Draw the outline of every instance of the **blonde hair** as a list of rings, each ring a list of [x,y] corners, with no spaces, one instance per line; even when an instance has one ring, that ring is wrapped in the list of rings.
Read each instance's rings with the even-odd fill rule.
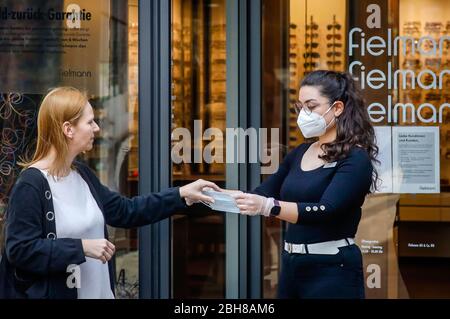
[[[64,170],[67,164],[65,161],[68,154],[68,146],[67,139],[63,131],[63,123],[68,122],[75,126],[82,115],[85,106],[88,101],[87,95],[75,88],[71,87],[59,87],[50,91],[44,98],[41,104],[37,120],[38,126],[37,146],[31,161],[20,163],[24,168],[28,168],[48,155],[52,146],[56,149],[56,157],[54,161],[48,169],[50,174],[54,176],[60,176],[64,174]]]

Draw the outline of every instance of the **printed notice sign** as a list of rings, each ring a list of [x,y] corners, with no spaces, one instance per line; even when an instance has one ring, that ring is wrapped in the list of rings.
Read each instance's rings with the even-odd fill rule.
[[[392,127],[393,156],[393,189],[394,193],[440,193],[440,187],[439,138],[439,127]]]
[[[50,88],[63,85],[76,87],[100,97],[105,90],[100,78],[108,79],[110,54],[109,32],[110,28],[110,0],[42,1],[6,0],[0,2],[0,80],[2,92],[17,92],[31,94],[42,94],[47,92]]]
[[[378,155],[377,159],[381,162],[379,163],[374,163],[375,168],[376,168],[379,175],[379,179],[377,193],[393,193],[392,166],[392,132],[390,126],[374,126],[376,137],[377,145],[379,149]]]

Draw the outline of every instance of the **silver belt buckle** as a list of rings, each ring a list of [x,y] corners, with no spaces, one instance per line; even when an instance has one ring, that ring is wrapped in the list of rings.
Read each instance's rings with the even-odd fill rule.
[[[287,243],[287,251],[290,255],[292,252],[292,244],[291,243]]]

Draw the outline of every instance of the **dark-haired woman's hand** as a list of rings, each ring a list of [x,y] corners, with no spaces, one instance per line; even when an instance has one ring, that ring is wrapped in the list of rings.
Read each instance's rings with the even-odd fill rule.
[[[268,217],[270,215],[270,211],[273,206],[273,203],[270,198],[269,198],[255,194],[245,193],[236,193],[231,195],[235,200],[241,214],[252,216],[261,215]]]

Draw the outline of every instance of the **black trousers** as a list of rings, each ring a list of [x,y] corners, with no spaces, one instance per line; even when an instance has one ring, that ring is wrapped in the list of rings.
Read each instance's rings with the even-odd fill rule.
[[[362,266],[362,256],[359,248],[356,244],[339,248],[339,253],[335,255],[301,254],[290,254],[283,249],[281,270],[278,289],[278,297],[282,299],[294,298],[298,299],[317,298],[327,299],[336,298],[361,299],[365,298],[364,289],[364,280]]]

